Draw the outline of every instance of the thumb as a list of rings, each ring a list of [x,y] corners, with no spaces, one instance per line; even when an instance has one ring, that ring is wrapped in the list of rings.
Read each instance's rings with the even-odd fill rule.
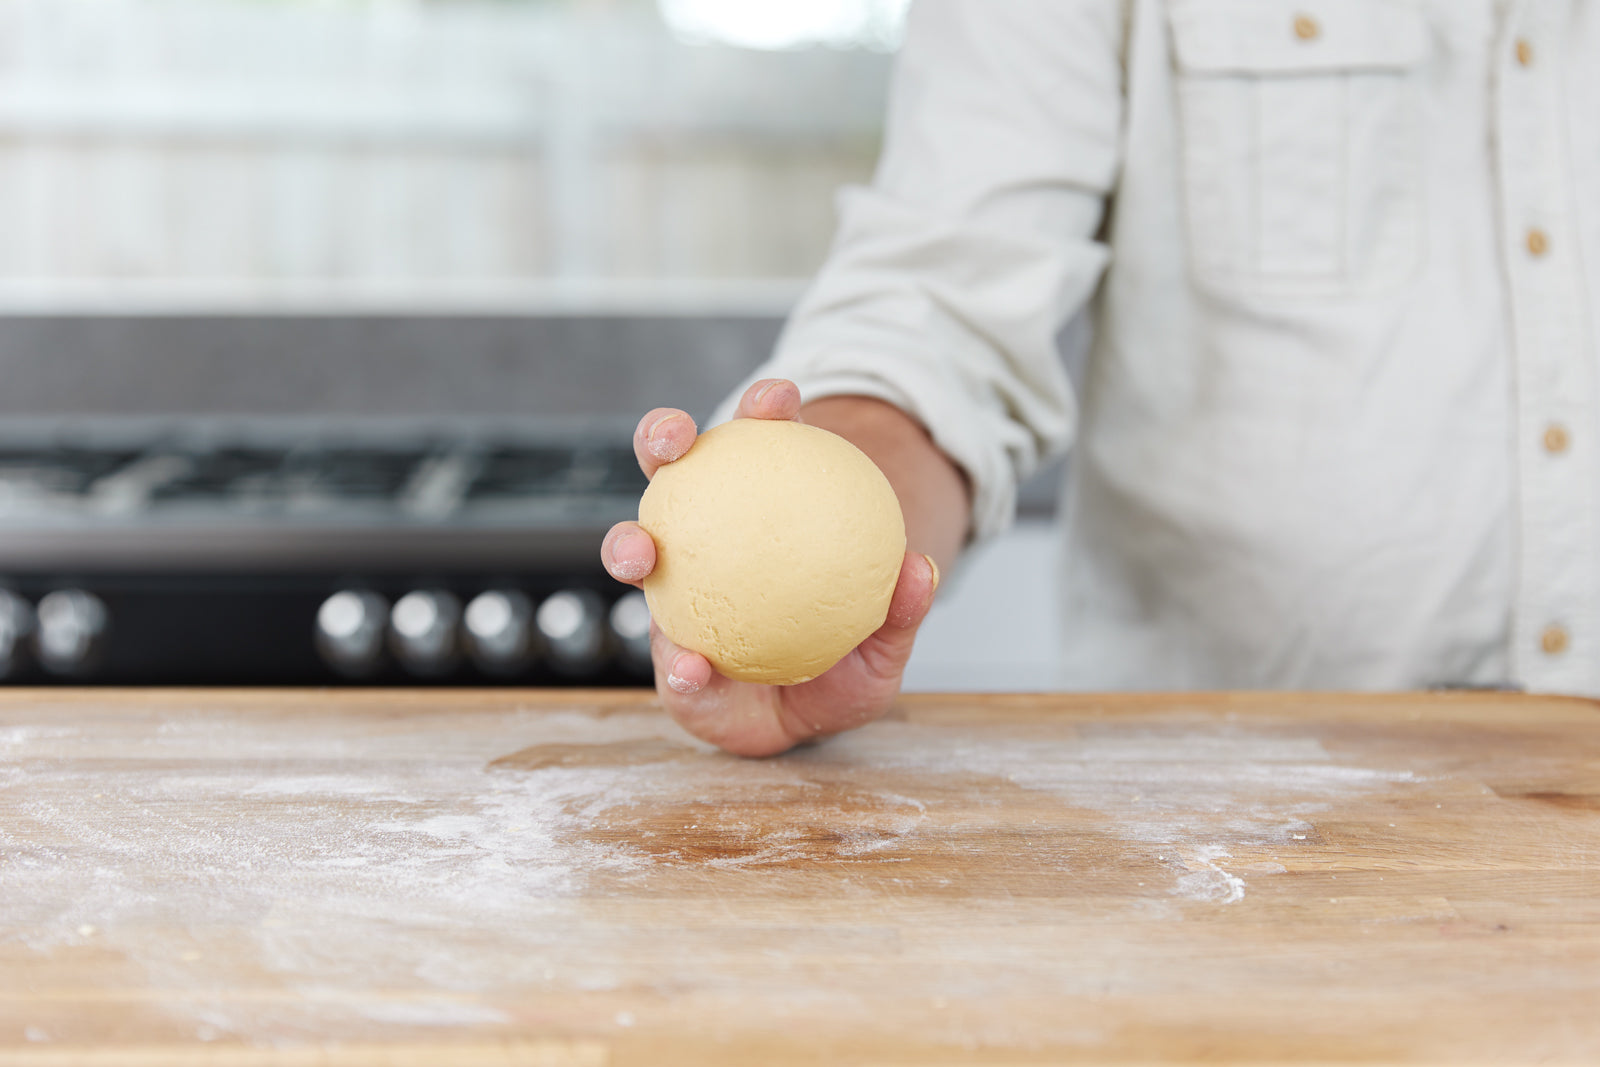
[[[940,579],[938,567],[929,555],[906,552],[884,624],[860,644],[856,651],[864,668],[873,676],[885,680],[898,680],[910,656],[917,631],[931,607]]]

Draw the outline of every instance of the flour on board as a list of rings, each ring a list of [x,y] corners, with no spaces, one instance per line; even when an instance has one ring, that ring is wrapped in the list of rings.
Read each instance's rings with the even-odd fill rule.
[[[749,989],[781,976],[830,932],[797,928],[764,934],[799,954],[763,956],[762,971],[733,973],[727,957],[703,964],[645,948],[655,934],[606,903],[625,901],[648,917],[655,887],[673,885],[675,908],[704,907],[700,923],[741,922],[717,892],[726,880],[787,879],[872,914],[966,916],[959,894],[903,897],[899,889],[938,873],[925,859],[950,844],[930,831],[954,779],[969,798],[1011,789],[1095,816],[1089,822],[1166,881],[1167,908],[1239,904],[1248,888],[1234,857],[1292,847],[1316,813],[1349,794],[1406,784],[1408,773],[1346,766],[1302,733],[1108,724],[1097,732],[980,732],[904,722],[881,724],[780,760],[746,761],[705,751],[654,714],[502,714],[492,730],[452,731],[447,715],[383,721],[334,716],[314,726],[269,716],[216,712],[108,722],[104,737],[24,726],[0,731],[7,758],[0,781],[1,938],[20,938],[40,957],[89,948],[122,956],[171,997],[158,1006],[197,1037],[299,1032],[339,1024],[348,1035],[504,1022],[505,1012],[474,999],[488,987],[576,991]],[[1033,960],[1024,974],[1003,954],[990,981],[1025,979],[1064,989],[1086,979],[1069,960]],[[865,959],[898,948],[866,924],[830,950]],[[1070,856],[1017,854],[1017,864],[1052,877],[1076,877]],[[250,997],[218,994],[242,959],[260,979]],[[828,1010],[845,1017],[861,1003],[841,981]],[[930,967],[926,995],[957,979]],[[93,792],[84,788],[83,759],[100,761]]]

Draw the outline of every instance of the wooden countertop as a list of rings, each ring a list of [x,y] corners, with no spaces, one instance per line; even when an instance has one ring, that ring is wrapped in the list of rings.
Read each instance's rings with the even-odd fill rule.
[[[0,1062],[15,1064],[512,1064],[1266,1062],[1363,1063],[1600,1062],[1600,705],[1590,701],[1498,695],[913,696],[885,723],[779,759],[743,762],[693,745],[635,692],[0,691]]]

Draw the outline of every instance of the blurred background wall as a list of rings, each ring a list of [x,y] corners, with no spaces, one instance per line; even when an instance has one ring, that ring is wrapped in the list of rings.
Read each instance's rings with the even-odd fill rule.
[[[13,291],[96,292],[161,284],[262,295],[295,286],[482,285],[567,280],[801,279],[819,264],[832,230],[832,191],[868,175],[876,154],[889,61],[904,3],[656,3],[643,0],[365,0],[2,0],[0,21],[0,284]],[[764,31],[770,48],[741,47],[716,38]],[[770,6],[766,20],[738,12]]]

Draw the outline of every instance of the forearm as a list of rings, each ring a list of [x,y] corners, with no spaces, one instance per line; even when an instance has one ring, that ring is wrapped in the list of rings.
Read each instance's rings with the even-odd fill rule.
[[[941,451],[921,424],[892,404],[873,398],[839,395],[805,404],[800,414],[803,421],[843,436],[867,454],[887,476],[899,499],[906,520],[908,548],[932,556],[941,569],[948,571],[969,536],[971,493],[964,473]]]

